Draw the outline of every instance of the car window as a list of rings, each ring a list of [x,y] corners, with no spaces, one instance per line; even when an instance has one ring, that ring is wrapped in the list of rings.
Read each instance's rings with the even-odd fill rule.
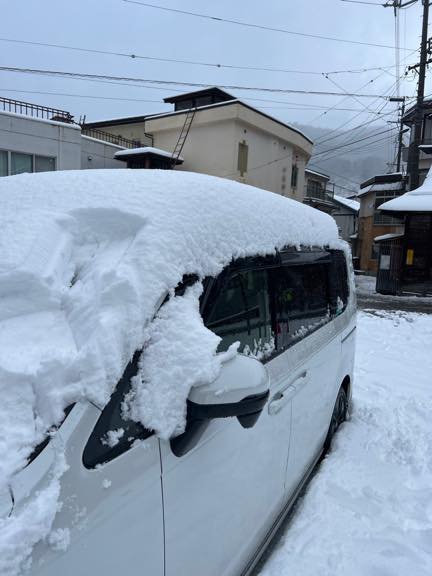
[[[331,311],[334,315],[340,314],[346,308],[349,296],[349,283],[347,265],[344,252],[340,250],[334,250],[331,254],[331,263],[329,281],[330,281]]]
[[[125,416],[124,405],[125,398],[130,391],[132,378],[137,375],[140,353],[137,352],[127,366],[123,375],[108,403],[101,414],[83,452],[83,463],[85,467],[92,468],[112,460],[131,448],[135,441],[148,438],[153,432],[144,428],[141,424],[130,419]]]
[[[208,307],[208,313],[204,315],[205,326],[223,338],[217,350],[222,351],[227,350],[230,345],[236,341],[240,341],[240,352],[249,353],[259,356],[268,351],[272,341],[271,318],[270,314],[267,270],[247,270],[231,272],[225,283],[219,292],[220,283],[216,289],[217,291]]]
[[[273,297],[273,309],[275,329],[276,349],[282,350],[297,342],[325,323],[330,319],[330,304],[328,288],[328,273],[327,264],[308,264],[310,265],[282,266],[269,271]]]

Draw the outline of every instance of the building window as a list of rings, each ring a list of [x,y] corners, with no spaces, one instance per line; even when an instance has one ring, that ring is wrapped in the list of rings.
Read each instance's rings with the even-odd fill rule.
[[[307,187],[307,196],[310,197],[314,198],[323,199],[324,201],[325,192],[322,183],[316,180],[308,180]]]
[[[0,176],[16,175],[16,174],[37,172],[56,171],[56,158],[54,157],[42,156],[36,155],[3,150],[0,150]]]
[[[7,176],[8,174],[8,153],[5,151],[0,150],[0,176]]]
[[[238,149],[238,169],[240,173],[240,176],[242,176],[247,172],[248,158],[248,146],[244,140],[241,142],[239,142]]]
[[[291,180],[291,187],[293,188],[297,188],[298,173],[298,169],[296,165],[293,165],[292,167]]]
[[[423,127],[423,136],[422,143],[425,144],[431,144],[432,142],[432,116],[428,116],[424,118]],[[412,132],[414,132],[414,129],[412,129]]]
[[[55,169],[55,158],[42,156],[35,156],[35,172],[39,172],[54,171]]]
[[[24,154],[15,152],[11,152],[11,175],[14,175],[24,173],[33,172],[33,156],[29,154]]]
[[[398,219],[387,215],[378,210],[379,206],[384,203],[402,194],[404,190],[386,190],[388,191],[377,192],[375,197],[374,216],[374,224],[379,225],[401,225],[401,221]]]

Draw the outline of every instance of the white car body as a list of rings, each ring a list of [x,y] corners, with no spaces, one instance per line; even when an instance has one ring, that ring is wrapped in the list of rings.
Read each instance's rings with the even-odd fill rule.
[[[243,261],[240,273],[234,261],[220,274],[232,278],[251,273],[265,276],[268,300],[265,306],[272,311],[272,328],[276,324],[276,344],[256,359],[246,348],[226,359],[216,380],[190,391],[188,410],[210,410],[214,404],[222,415],[224,410],[237,409],[244,400],[259,398],[261,403],[256,417],[217,416],[198,423],[199,433],[188,436],[188,426],[181,439],[164,439],[151,432],[126,439],[129,445],[116,455],[118,444],[97,430],[117,432],[117,424],[110,429],[104,422],[115,422],[116,406],[124,399],[123,388],[133,375],[134,358],[130,363],[109,404],[103,409],[86,400],[76,402],[60,427],[40,453],[23,469],[13,477],[10,487],[14,502],[12,516],[23,509],[29,498],[47,486],[57,451],[64,450],[68,468],[61,477],[60,503],[49,538],[37,543],[32,554],[31,576],[115,576],[119,574],[150,576],[238,576],[250,573],[322,454],[339,390],[343,387],[349,403],[352,395],[356,308],[352,268],[347,250],[338,250],[338,269],[334,250],[306,248],[299,250],[288,247],[285,260],[274,253],[268,255],[275,260],[265,266],[252,255]],[[299,319],[298,329],[288,344],[278,346],[291,330],[289,320],[274,320],[277,306],[271,299],[283,293],[276,280],[285,268],[291,268],[290,259],[295,259],[296,273],[301,275],[302,268],[320,266],[326,275],[326,307],[319,320],[311,311],[311,324]],[[205,283],[202,312],[206,326],[228,284],[226,279],[219,289],[218,281]],[[343,303],[337,288],[329,288],[331,274],[333,285],[340,285],[336,270],[343,270],[346,285]],[[300,294],[283,292],[288,309]],[[248,330],[261,330],[261,324],[253,324],[255,315],[247,318]],[[7,513],[10,502],[2,493],[0,512]],[[236,324],[236,320],[222,318],[222,329]],[[93,451],[107,450],[108,457],[93,458]],[[160,294],[159,306],[164,306],[167,292]],[[311,302],[305,300],[304,309],[312,310]],[[197,421],[188,414],[188,425]]]
[[[174,455],[169,442],[152,435],[116,458],[91,470],[83,466],[83,450],[101,414],[100,410],[90,403],[76,404],[55,436],[37,458],[17,476],[12,487],[15,499],[40,487],[51,464],[56,442],[64,443],[69,468],[62,478],[61,508],[56,517],[54,529],[68,530],[68,541],[64,551],[41,542],[34,551],[32,573],[36,576],[72,576],[97,572],[106,576],[117,576],[120,572],[131,574],[179,576],[184,575],[229,576],[245,574],[252,568],[321,454],[337,393],[343,382],[349,382],[347,389],[350,395],[353,375],[355,312],[354,294],[351,289],[348,305],[342,313],[264,365],[270,391],[269,400],[253,428],[242,428],[236,418],[212,420],[195,447],[180,457]],[[215,386],[216,390],[229,390],[234,380],[239,389],[234,358],[226,364]]]

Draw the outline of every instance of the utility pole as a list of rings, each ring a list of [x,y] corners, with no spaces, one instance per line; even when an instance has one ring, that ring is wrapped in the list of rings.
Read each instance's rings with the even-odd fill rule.
[[[403,125],[403,119],[405,111],[405,99],[404,99],[401,106],[400,111],[400,124],[399,131],[398,144],[397,161],[396,172],[400,172],[401,168],[401,158],[403,142],[403,132],[404,134]]]
[[[422,134],[424,94],[425,80],[428,52],[428,28],[429,6],[429,0],[423,0],[423,12],[422,35],[420,53],[420,64],[409,68],[418,68],[419,79],[418,84],[417,98],[414,116],[413,129],[413,137],[410,143],[407,168],[409,179],[409,190],[417,189],[419,185],[419,165],[420,151],[419,147],[421,143]]]
[[[392,97],[388,99],[391,102],[401,102],[401,105],[399,109],[399,123],[398,121],[399,126],[398,145],[397,153],[396,172],[400,172],[401,168],[401,158],[403,142],[403,135],[408,129],[403,129],[403,119],[405,111],[405,97]]]

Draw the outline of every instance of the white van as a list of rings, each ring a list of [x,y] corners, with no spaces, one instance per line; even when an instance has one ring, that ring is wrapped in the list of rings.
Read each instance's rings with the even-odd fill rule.
[[[15,471],[9,483],[12,504],[4,504],[0,513],[12,519],[25,513],[53,476],[58,479],[57,505],[42,540],[33,539],[32,576],[142,575],[147,576],[238,576],[250,573],[348,412],[352,393],[355,328],[355,300],[349,255],[329,217],[297,203],[246,186],[204,176],[167,173],[147,174],[124,170],[73,175],[78,197],[71,201],[67,172],[60,176],[37,175],[32,197],[39,200],[50,185],[57,197],[45,209],[57,215],[63,201],[66,213],[85,223],[85,230],[98,230],[98,216],[105,218],[108,203],[111,231],[115,210],[128,209],[127,187],[139,188],[157,203],[156,193],[170,196],[162,221],[167,230],[185,220],[191,209],[203,227],[182,229],[189,246],[198,243],[200,252],[215,262],[215,238],[219,236],[214,275],[187,259],[176,268],[178,283],[158,284],[164,257],[145,264],[145,278],[159,294],[144,332],[135,337],[142,343],[124,358],[120,374],[105,405],[90,394],[88,384],[74,396],[73,387],[64,394],[65,418],[34,450],[23,469]],[[181,405],[182,425],[177,422],[169,437],[153,410],[153,427],[142,425],[147,401],[159,405],[155,396],[168,382],[190,378],[183,363],[191,365],[205,341],[205,333],[216,343],[213,358],[223,358],[211,379],[202,375],[187,391],[187,401]],[[89,282],[89,262],[97,268],[111,266],[114,252],[116,272],[133,251],[135,267],[153,252],[148,241],[137,248],[137,236],[147,232],[133,230],[134,242],[123,241],[132,219],[111,244],[92,240],[92,256],[79,245],[79,265],[74,271],[68,290],[78,286],[77,277]],[[188,307],[176,312],[174,307],[199,287],[194,296],[203,332],[182,349],[181,338],[194,330],[188,324]],[[119,291],[117,276],[104,271],[102,293],[91,296],[104,313],[105,330],[118,304],[112,293],[102,306],[103,294],[111,281]],[[25,203],[34,180],[25,175],[14,187],[19,203]],[[142,378],[149,342],[158,348],[159,364]],[[232,210],[243,224],[229,249],[225,247],[231,240],[226,226]],[[261,223],[263,230],[272,208],[279,214],[267,225],[273,229],[248,235],[243,229]],[[160,383],[140,396],[140,387],[159,369],[163,375]],[[178,397],[161,408],[168,420],[175,411]],[[73,300],[62,303],[74,331]],[[61,451],[67,464],[56,477],[54,471]],[[98,180],[105,180],[101,190],[123,190],[108,196],[98,195]],[[169,318],[182,319],[177,330],[165,329]],[[137,316],[126,312],[133,333]],[[115,312],[112,327],[118,322],[120,337],[126,338]],[[191,202],[191,182],[196,186],[196,203]],[[62,243],[61,259],[72,258]],[[236,196],[252,200],[234,205]],[[126,407],[139,398],[135,412]],[[81,353],[83,373],[89,370]],[[112,351],[111,365],[120,361]],[[170,251],[169,241],[161,249]],[[95,254],[102,245],[103,256]],[[111,198],[121,196],[118,205]],[[20,197],[20,181],[25,189]],[[90,314],[87,303],[83,314]]]

